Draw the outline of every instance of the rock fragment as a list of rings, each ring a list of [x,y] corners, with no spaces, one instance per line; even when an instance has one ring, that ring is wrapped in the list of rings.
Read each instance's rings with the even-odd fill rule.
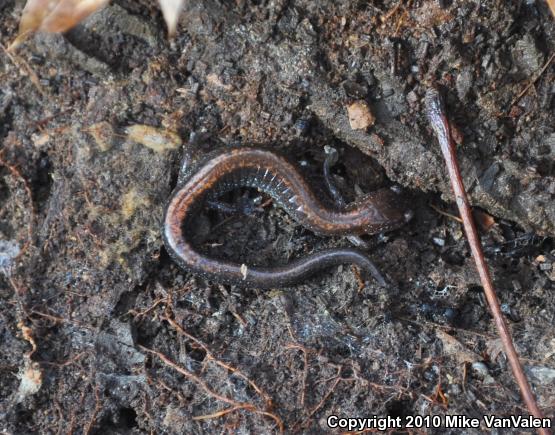
[[[362,100],[358,100],[348,106],[347,105],[347,109],[349,120],[350,125],[353,130],[363,130],[371,126],[375,123],[375,117],[370,110],[366,102]]]

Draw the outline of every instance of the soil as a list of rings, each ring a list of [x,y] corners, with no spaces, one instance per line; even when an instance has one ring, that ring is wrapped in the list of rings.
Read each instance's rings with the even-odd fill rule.
[[[162,16],[153,3],[117,0],[66,34],[36,34],[10,56],[3,48],[0,60],[0,429],[4,433],[259,433],[328,431],[326,417],[437,415],[526,415],[487,307],[460,224],[450,214],[456,214],[440,151],[423,111],[423,96],[432,82],[441,86],[455,127],[462,173],[481,226],[482,238],[503,309],[541,408],[552,421],[555,417],[555,163],[555,70],[553,62],[555,27],[546,2],[452,1],[247,1],[188,0],[175,39],[168,42]],[[161,244],[160,223],[165,202],[176,183],[183,148],[201,153],[188,137],[204,132],[226,144],[262,145],[289,155],[321,186],[325,144],[340,150],[334,177],[347,199],[394,182],[409,195],[416,217],[400,230],[368,238],[371,256],[392,285],[385,290],[373,281],[364,282],[355,268],[346,264],[292,287],[264,291],[224,286],[184,272],[171,261]],[[273,264],[327,247],[350,245],[346,239],[314,236],[262,197],[264,211],[245,215],[203,210],[197,222],[198,242],[207,252],[251,264]],[[0,41],[5,48],[15,37],[24,1],[4,0],[0,5]],[[346,108],[355,103],[368,107],[369,128],[352,129]],[[502,433],[527,433],[517,428]]]

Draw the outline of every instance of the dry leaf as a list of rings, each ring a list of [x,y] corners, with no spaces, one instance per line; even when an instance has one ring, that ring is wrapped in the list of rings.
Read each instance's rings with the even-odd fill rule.
[[[555,17],[555,0],[547,0],[547,2],[549,6],[554,17]]]
[[[15,41],[10,45],[9,49],[13,50],[31,33],[38,30],[50,32],[63,32],[68,30],[73,27],[88,16],[106,5],[109,0],[28,0],[23,10],[20,22],[18,35]]]
[[[27,33],[38,29],[44,20],[55,8],[59,0],[28,0],[23,10],[19,26],[19,32],[18,37],[19,37]]]
[[[477,354],[473,352],[466,347],[459,341],[454,337],[450,335],[439,329],[436,331],[436,335],[441,341],[443,345],[443,349],[445,354],[452,356],[461,364],[468,362],[472,363],[474,362],[481,361],[482,358]]]
[[[162,12],[164,18],[168,27],[168,35],[171,39],[175,34],[180,13],[184,0],[159,0],[160,5]]]
[[[498,359],[499,355],[504,352],[504,347],[502,342],[500,338],[493,338],[495,339],[491,339],[486,342],[486,346],[487,352],[490,357],[490,360],[494,362]]]
[[[68,30],[83,20],[91,14],[103,7],[107,4],[109,0],[60,0],[58,4],[51,14],[47,16],[40,27],[40,30],[51,32],[63,32]]]

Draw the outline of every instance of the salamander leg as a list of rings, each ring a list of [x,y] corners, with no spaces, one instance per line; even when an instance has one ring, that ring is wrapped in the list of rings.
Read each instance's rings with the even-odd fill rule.
[[[339,208],[345,208],[346,203],[342,195],[333,180],[333,176],[331,173],[331,168],[338,162],[338,151],[333,147],[329,146],[325,146],[324,149],[326,156],[323,166],[324,179],[328,190],[334,201]],[[355,235],[345,237],[354,245],[365,250],[369,249],[369,244],[360,237]]]
[[[252,215],[258,212],[264,211],[261,205],[263,196],[257,196],[253,198],[248,196],[248,192],[245,192],[238,200],[236,203],[230,203],[222,201],[216,198],[209,199],[205,202],[208,208],[227,214],[233,214]]]

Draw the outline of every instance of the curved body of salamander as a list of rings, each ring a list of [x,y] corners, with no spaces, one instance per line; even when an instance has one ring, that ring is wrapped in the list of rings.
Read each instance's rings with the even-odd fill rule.
[[[201,254],[192,246],[186,233],[187,222],[206,198],[216,196],[239,187],[253,187],[267,194],[299,223],[318,234],[329,235],[372,234],[397,228],[404,224],[412,215],[401,202],[400,195],[389,189],[381,189],[368,195],[361,200],[341,210],[325,207],[293,164],[283,157],[265,149],[245,148],[235,148],[221,151],[200,164],[196,170],[176,188],[170,199],[164,216],[163,231],[164,242],[171,257],[182,267],[215,280],[263,288],[291,285],[318,271],[343,263],[353,263],[370,272],[384,285],[384,280],[365,254],[355,249],[330,249],[301,258],[281,267],[269,268],[249,268],[235,263],[213,259]]]

